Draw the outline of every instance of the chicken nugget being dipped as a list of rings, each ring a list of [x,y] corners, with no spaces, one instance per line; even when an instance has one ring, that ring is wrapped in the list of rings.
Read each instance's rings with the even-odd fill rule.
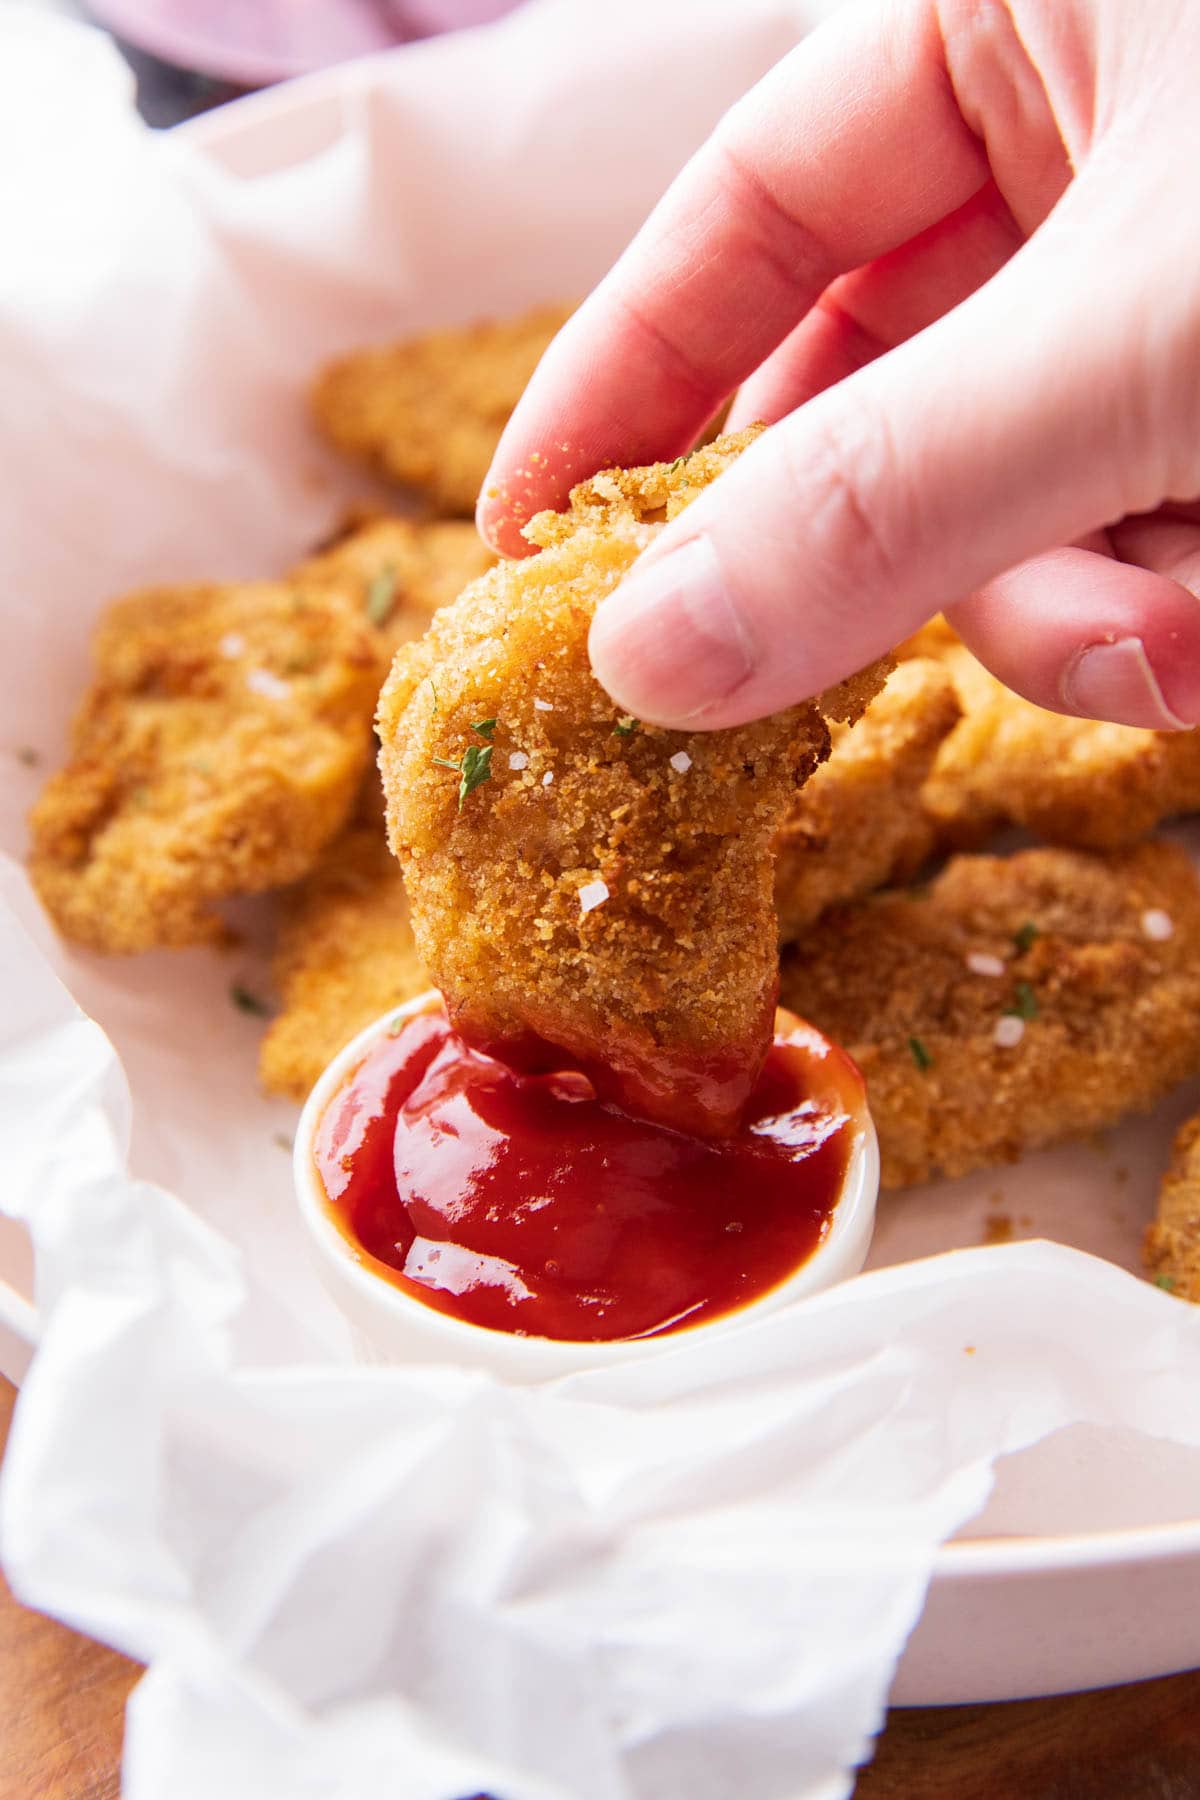
[[[732,1131],[770,1045],[777,981],[772,847],[798,787],[829,752],[829,721],[856,718],[883,681],[879,664],[814,702],[736,729],[690,733],[660,729],[624,716],[592,675],[586,646],[592,614],[660,528],[739,453],[753,432],[721,439],[675,464],[603,473],[573,490],[569,512],[538,515],[526,530],[541,554],[493,569],[438,615],[424,639],[401,650],[381,698],[378,722],[391,844],[404,870],[418,950],[464,1039],[517,1066],[582,1068],[600,1093],[651,1119],[717,1137]]]

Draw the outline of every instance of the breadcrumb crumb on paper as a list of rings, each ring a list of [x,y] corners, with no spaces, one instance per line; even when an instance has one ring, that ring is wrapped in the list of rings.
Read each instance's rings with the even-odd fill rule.
[[[1102,854],[1036,848],[1006,858],[968,854],[954,858],[924,894],[893,892],[833,910],[784,956],[782,1001],[844,1045],[863,1071],[879,1137],[885,1186],[900,1187],[1015,1159],[1029,1150],[1087,1134],[1150,1106],[1186,1077],[1200,1071],[1200,882],[1186,854],[1173,844],[1151,841],[1125,852]],[[1172,940],[1151,943],[1141,931],[1141,914],[1152,904],[1165,906],[1177,924]],[[982,981],[967,967],[966,954],[981,949],[1005,960],[1005,978]],[[926,1053],[919,1067],[908,1047],[915,1038]]]
[[[517,1060],[563,1053],[614,1083],[619,1096],[651,1115],[700,1129],[730,1129],[769,1043],[777,977],[772,844],[795,791],[829,751],[829,717],[854,718],[878,689],[885,670],[877,665],[818,702],[733,730],[686,734],[645,726],[621,736],[619,710],[591,674],[586,642],[592,614],[659,529],[661,519],[719,474],[754,435],[753,430],[705,447],[680,467],[610,471],[574,489],[567,513],[538,515],[526,529],[541,554],[491,571],[438,616],[424,640],[400,652],[381,699],[378,721],[392,845],[405,871],[418,947],[457,1024],[472,1041]],[[453,771],[472,744],[479,719],[495,719],[490,775],[459,806]],[[583,913],[579,887],[598,878],[608,891],[604,905]],[[427,677],[435,670],[440,705],[433,711]],[[528,756],[527,769],[511,769],[513,750]]]

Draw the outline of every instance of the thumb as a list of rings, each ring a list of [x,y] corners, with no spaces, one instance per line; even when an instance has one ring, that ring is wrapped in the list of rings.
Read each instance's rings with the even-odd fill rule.
[[[596,676],[623,708],[650,722],[695,728],[735,725],[819,693],[893,646],[933,612],[960,600],[1006,569],[1131,511],[1148,511],[1165,493],[1200,490],[1200,460],[1186,415],[1192,382],[1181,378],[1190,334],[1182,295],[1196,292],[1196,280],[1160,267],[1174,238],[1147,218],[1165,202],[1095,191],[1086,171],[1027,245],[982,288],[928,329],[780,420],[658,537],[592,623],[591,650]],[[1170,443],[1183,443],[1196,468],[1168,468]],[[1199,608],[1191,642],[1173,653],[1200,661]]]

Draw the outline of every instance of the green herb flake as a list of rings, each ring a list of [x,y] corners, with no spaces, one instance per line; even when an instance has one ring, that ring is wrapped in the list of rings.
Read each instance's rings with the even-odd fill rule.
[[[433,705],[432,710],[434,715],[437,715],[439,711],[439,701],[436,686],[432,677],[429,677],[429,683],[433,696]]]
[[[612,734],[621,737],[629,737],[637,731],[639,726],[639,721],[631,715],[624,715],[619,718],[614,726]]]
[[[17,761],[24,766],[31,768],[39,766],[41,759],[40,753],[31,746],[21,746],[16,749],[15,754]]]
[[[394,609],[397,596],[397,581],[395,569],[388,564],[375,575],[369,586],[366,597],[366,614],[371,624],[379,628],[388,620]]]
[[[1015,989],[1014,1005],[1005,1009],[1006,1016],[1014,1016],[1026,1021],[1035,1020],[1039,1015],[1040,1009],[1036,993],[1028,981],[1017,981]]]
[[[1036,939],[1041,935],[1038,927],[1031,921],[1026,921],[1014,935],[1013,941],[1018,953],[1024,954],[1029,950]]]
[[[920,1038],[911,1035],[908,1040],[908,1047],[917,1068],[923,1072],[931,1068],[934,1063],[934,1059]]]
[[[460,761],[456,763],[448,759],[437,757],[432,758],[433,764],[453,770],[460,775],[457,810],[461,811],[466,797],[477,787],[491,778],[491,761],[494,745],[488,743],[484,745],[470,745],[464,752]]]
[[[230,999],[237,1009],[247,1014],[260,1017],[270,1017],[270,1008],[258,995],[240,983],[234,982],[230,988]]]
[[[462,760],[459,793],[459,810],[461,811],[464,800],[473,790],[491,777],[491,761],[493,747],[490,743],[483,746],[471,745],[465,752]]]
[[[1164,1274],[1159,1274],[1154,1279],[1154,1285],[1166,1292],[1171,1293],[1175,1291],[1176,1283],[1172,1276]]]
[[[492,738],[497,722],[497,718],[493,717],[472,723],[471,729],[487,739]]]

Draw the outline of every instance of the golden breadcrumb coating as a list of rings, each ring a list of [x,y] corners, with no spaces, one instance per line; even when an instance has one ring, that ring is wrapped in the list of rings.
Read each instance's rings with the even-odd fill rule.
[[[353,353],[325,368],[315,384],[311,401],[317,425],[334,446],[425,495],[439,512],[469,518],[500,435],[543,352],[573,309],[562,305],[537,308],[515,319],[431,332],[405,341]]]
[[[316,869],[285,898],[273,969],[283,1008],[269,1027],[261,1046],[259,1067],[262,1084],[269,1091],[302,1101],[328,1063],[346,1043],[381,1014],[424,991],[430,985],[416,951],[400,869],[389,850],[380,820],[373,825],[353,823],[331,843]]]
[[[122,953],[216,939],[223,934],[217,902],[295,880],[311,867],[348,812],[372,751],[371,712],[385,666],[383,641],[335,583],[324,587],[295,580],[150,590],[117,602],[103,616],[94,640],[96,675],[74,722],[69,763],[49,780],[31,814],[30,874],[41,899],[64,936],[97,950]]]
[[[1181,1298],[1200,1304],[1200,1115],[1195,1115],[1180,1128],[1174,1140],[1170,1165],[1163,1179],[1154,1222],[1148,1227],[1144,1243],[1144,1266],[1158,1284]]]
[[[944,615],[938,614],[931,618],[913,634],[896,646],[895,655],[898,660],[905,660],[916,657],[934,658],[943,656],[947,651],[962,647],[961,641],[955,629]]]
[[[1187,856],[1175,844],[1153,842],[1105,855],[1054,849],[1035,849],[1009,857],[957,856],[925,893],[885,893],[830,913],[784,958],[782,1002],[844,1045],[863,1071],[880,1140],[884,1186],[897,1187],[1015,1159],[1027,1151],[1092,1131],[1157,1101],[1177,1082],[1200,1069],[1200,884]]]
[[[378,721],[392,845],[404,868],[418,947],[457,1024],[473,1042],[521,1062],[566,1052],[607,1091],[646,1114],[695,1129],[730,1130],[769,1042],[777,977],[771,846],[796,789],[829,751],[828,719],[857,717],[884,677],[879,666],[816,702],[738,729],[686,734],[628,721],[590,673],[586,636],[594,612],[670,514],[730,463],[754,432],[724,439],[684,461],[601,475],[574,490],[569,514],[540,514],[526,529],[542,553],[492,570],[438,615],[425,639],[401,650],[382,696]],[[472,787],[457,771],[481,772],[487,776]]]
[[[925,861],[934,845],[935,830],[921,803],[921,791],[941,744],[961,715],[952,678],[937,660],[915,658],[898,666],[855,727],[835,726],[830,757],[797,795],[777,842],[775,894],[781,942],[797,938],[829,905],[857,897],[891,880],[906,879]]]
[[[435,611],[455,599],[465,586],[492,566],[496,559],[479,537],[473,524],[463,521],[413,521],[388,517],[374,519],[344,536],[300,566],[293,577],[323,587],[328,584],[352,598],[378,632],[388,661],[400,644],[422,635]]]
[[[956,681],[964,719],[943,745],[925,792],[926,805],[944,844],[975,845],[1002,822],[1020,825],[1047,841],[1082,848],[1120,848],[1141,840],[1164,818],[1200,809],[1200,731],[1153,731],[1060,715],[1032,705],[1003,686],[960,644],[945,621],[937,621],[909,643],[916,653],[941,655]]]

